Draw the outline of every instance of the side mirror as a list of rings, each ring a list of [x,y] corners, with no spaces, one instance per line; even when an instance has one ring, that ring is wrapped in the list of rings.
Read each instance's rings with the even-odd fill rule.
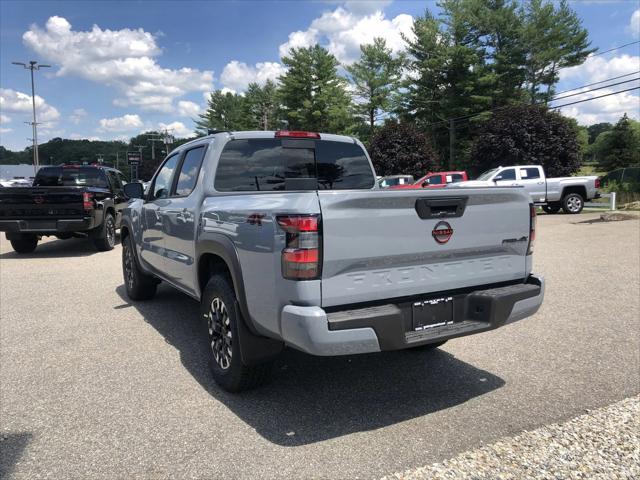
[[[424,188],[428,186],[430,184],[428,183],[430,182],[427,181],[423,182],[421,186]]]
[[[498,175],[493,178],[494,183],[495,182],[496,182],[503,179],[502,175]]]
[[[131,182],[133,183],[128,183],[124,185],[124,192],[127,197],[131,199],[136,199],[144,197],[144,189],[142,184],[138,182]]]

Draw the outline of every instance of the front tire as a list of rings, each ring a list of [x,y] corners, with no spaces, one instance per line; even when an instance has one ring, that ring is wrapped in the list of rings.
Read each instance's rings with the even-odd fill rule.
[[[36,249],[38,242],[38,237],[35,235],[23,235],[18,238],[10,240],[12,247],[17,253],[22,254],[32,253]]]
[[[570,214],[579,214],[583,210],[584,206],[584,199],[580,194],[576,193],[569,193],[563,198],[562,203],[562,208],[565,213]]]
[[[110,213],[107,213],[104,218],[103,224],[99,229],[97,238],[93,241],[95,246],[98,251],[109,251],[113,249],[115,245],[116,231],[116,225],[114,216]]]
[[[122,262],[124,282],[127,295],[130,299],[135,301],[142,300],[149,300],[155,296],[157,288],[157,281],[152,277],[144,273],[139,266],[136,257],[135,250],[131,236],[129,234],[122,243]]]
[[[269,376],[271,364],[265,363],[253,366],[248,366],[243,363],[241,356],[238,332],[238,322],[242,321],[241,314],[237,307],[237,302],[235,293],[228,278],[222,275],[213,275],[209,281],[203,293],[201,303],[201,314],[207,324],[210,357],[209,364],[212,375],[217,384],[225,390],[231,392],[238,392],[254,388],[266,382]]]

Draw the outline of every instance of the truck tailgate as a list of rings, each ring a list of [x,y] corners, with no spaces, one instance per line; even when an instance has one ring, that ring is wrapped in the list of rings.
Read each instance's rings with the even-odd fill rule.
[[[490,187],[486,188],[449,188],[438,190],[319,191],[323,233],[322,306],[326,307],[443,291],[522,279],[526,276],[525,258],[528,242],[530,223],[529,197],[523,189]],[[436,218],[440,212],[454,216]]]
[[[0,190],[0,220],[20,219],[27,220],[31,219],[66,218],[80,217],[84,215],[83,206],[83,187],[34,187],[28,188],[18,187],[16,188],[4,188]]]

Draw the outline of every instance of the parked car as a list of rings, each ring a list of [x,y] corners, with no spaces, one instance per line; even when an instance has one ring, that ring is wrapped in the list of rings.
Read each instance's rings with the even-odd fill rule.
[[[525,166],[514,166],[498,167],[482,173],[476,180],[459,184],[466,187],[474,187],[490,185],[505,186],[522,186],[530,195],[532,200],[536,206],[541,206],[546,213],[555,214],[561,209],[567,214],[579,214],[584,207],[585,202],[600,196],[597,190],[600,186],[600,179],[596,176],[586,176],[547,178],[542,166],[536,165],[527,165]]]
[[[374,169],[362,144],[353,138],[338,135],[284,131],[276,132],[219,132],[185,144],[172,151],[156,173],[146,197],[140,184],[126,184],[125,192],[136,199],[123,211],[121,236],[123,275],[127,296],[134,301],[152,299],[161,280],[201,302],[201,316],[206,321],[212,376],[226,390],[237,391],[257,385],[264,379],[270,362],[286,345],[310,354],[328,356],[365,353],[418,347],[434,349],[449,339],[491,330],[533,315],[543,302],[544,280],[531,274],[533,241],[535,234],[535,210],[525,191],[508,188],[457,188],[400,191],[376,189]]]
[[[19,253],[29,253],[35,250],[42,236],[55,236],[62,239],[80,236],[90,238],[99,251],[112,250],[115,244],[116,229],[120,227],[121,213],[128,200],[123,190],[126,179],[122,173],[117,170],[102,166],[59,165],[42,167],[37,173],[32,187],[4,188],[0,190],[0,231],[4,231],[14,250]]]
[[[414,183],[402,185],[397,185],[390,188],[394,189],[408,189],[431,188],[441,188],[449,184],[456,183],[468,180],[468,177],[466,171],[449,171],[445,172],[431,172],[414,182]]]
[[[381,188],[387,188],[400,185],[408,185],[414,183],[414,177],[410,175],[394,175],[388,176],[383,177],[378,180],[378,186]]]

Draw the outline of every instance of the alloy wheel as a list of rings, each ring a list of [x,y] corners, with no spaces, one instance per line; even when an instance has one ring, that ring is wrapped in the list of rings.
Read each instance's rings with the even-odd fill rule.
[[[211,303],[208,316],[208,325],[210,345],[214,359],[220,368],[224,370],[228,369],[231,365],[232,353],[232,336],[231,325],[229,315],[225,304],[219,297],[215,297]]]

